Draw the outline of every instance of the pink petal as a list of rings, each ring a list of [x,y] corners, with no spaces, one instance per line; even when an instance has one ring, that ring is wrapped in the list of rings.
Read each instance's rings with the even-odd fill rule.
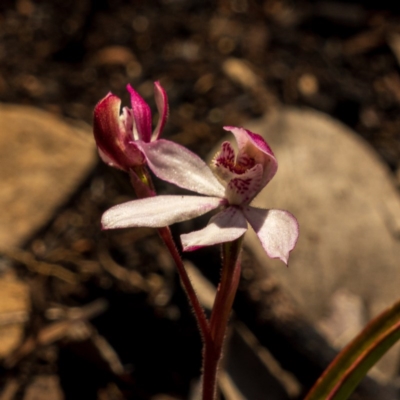
[[[204,214],[218,207],[221,203],[221,199],[211,197],[189,196],[157,196],[149,198],[136,200],[128,202],[112,207],[103,214],[102,219],[102,225],[103,229],[110,229],[134,227],[153,227],[155,228],[168,226],[174,223],[184,221]]]
[[[235,177],[229,181],[226,190],[226,195],[225,195],[229,202],[229,204],[242,205],[249,204],[253,199],[257,193],[261,190],[262,186],[261,182],[263,170],[261,164],[256,164],[254,167],[248,170],[244,173]]]
[[[237,158],[238,158],[237,162],[245,164],[249,158],[255,161],[255,163],[260,163],[263,167],[263,171],[262,188],[270,181],[277,171],[277,161],[270,147],[261,136],[243,128],[225,126],[224,129],[233,133],[238,144],[239,152]]]
[[[222,142],[221,149],[213,158],[211,162],[211,167],[214,173],[220,180],[226,184],[239,173],[235,170],[235,152],[230,142]]]
[[[105,153],[102,151],[100,147],[97,147],[98,153],[102,161],[109,166],[112,167],[124,170],[125,169],[121,166],[116,164],[114,159],[110,157]]]
[[[152,127],[151,112],[150,108],[143,98],[128,84],[126,89],[130,92],[132,109],[134,120],[134,124],[136,128],[138,133],[139,139],[147,143],[150,142],[151,137],[152,133]]]
[[[166,121],[168,117],[169,110],[167,94],[158,81],[154,83],[155,91],[155,99],[159,115],[158,121],[151,140],[154,141],[158,139],[165,125]]]
[[[232,241],[243,235],[247,230],[247,222],[242,212],[238,209],[234,207],[230,207],[220,212],[211,218],[208,224],[204,229],[186,234],[181,235],[181,240],[184,251],[192,251],[205,246],[223,243]]]
[[[119,116],[121,100],[116,96],[110,93],[96,105],[94,112],[94,121],[93,126],[94,136],[101,158],[114,167],[127,171],[130,167],[143,164],[144,158],[140,150],[134,145],[128,144],[132,140],[132,136],[127,134],[126,129],[121,129]]]
[[[256,233],[265,251],[270,258],[279,258],[286,264],[288,263],[289,253],[295,247],[299,233],[299,227],[296,218],[290,213],[286,211],[273,209],[269,210],[248,206],[248,207],[243,208],[244,215]]]
[[[133,117],[132,110],[127,107],[123,107],[122,112],[119,118],[120,118],[120,130],[128,137],[132,140],[137,140],[138,138],[139,137],[134,137],[134,121]]]
[[[204,161],[196,155],[184,147],[170,141],[161,139],[148,144],[142,142],[138,142],[138,147],[142,150],[146,157],[149,167],[158,178],[174,184],[182,188],[202,194],[211,196],[224,197],[225,189],[217,179]]]

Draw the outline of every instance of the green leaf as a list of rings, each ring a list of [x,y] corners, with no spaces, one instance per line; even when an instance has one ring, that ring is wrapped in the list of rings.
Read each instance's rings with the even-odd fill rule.
[[[400,300],[369,323],[359,335],[339,353],[315,384],[304,400],[343,400],[348,398],[369,370],[400,338]]]

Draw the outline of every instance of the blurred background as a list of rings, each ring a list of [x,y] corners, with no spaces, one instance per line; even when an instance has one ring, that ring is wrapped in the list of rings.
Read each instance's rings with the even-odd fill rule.
[[[159,80],[169,95],[170,115],[163,136],[185,145],[204,158],[224,136],[223,125],[241,126],[283,106],[308,107],[325,113],[351,128],[372,147],[390,173],[395,186],[400,178],[400,5],[389,1],[179,0],[1,0],[0,7],[0,165],[2,213],[0,255],[0,399],[194,399],[201,365],[201,342],[173,264],[154,231],[141,229],[101,233],[99,220],[104,209],[135,197],[126,176],[103,165],[97,158],[90,127],[94,105],[110,91],[129,104],[126,86],[129,82],[149,103],[157,118],[153,94],[153,82]],[[244,282],[238,295],[234,327],[230,333],[232,352],[227,351],[226,365],[230,372],[221,378],[225,399],[301,399],[335,353],[335,349],[272,277],[246,252],[244,263]],[[207,277],[195,279],[200,288],[218,280],[219,249],[207,249],[185,257]],[[372,377],[353,398],[366,399],[399,399],[399,378],[386,381]],[[252,372],[239,384],[235,385],[245,373],[238,366]],[[262,295],[254,295],[255,288],[263,281]],[[160,185],[160,191],[172,190]]]

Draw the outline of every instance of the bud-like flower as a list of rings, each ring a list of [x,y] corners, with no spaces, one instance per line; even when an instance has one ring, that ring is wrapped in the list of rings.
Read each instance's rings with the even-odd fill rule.
[[[111,166],[122,170],[127,171],[131,168],[143,165],[146,161],[145,157],[142,152],[138,147],[136,141],[141,141],[149,143],[158,139],[163,129],[167,119],[168,113],[168,99],[165,91],[161,86],[159,82],[154,82],[156,104],[159,114],[159,119],[156,128],[152,134],[152,121],[150,108],[141,96],[129,85],[127,87],[131,97],[131,102],[132,108],[124,107],[120,115],[121,99],[110,93],[97,104],[94,111],[94,134],[99,154],[103,161]]]

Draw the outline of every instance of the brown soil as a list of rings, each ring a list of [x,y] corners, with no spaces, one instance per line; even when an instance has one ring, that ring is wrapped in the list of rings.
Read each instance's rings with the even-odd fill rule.
[[[159,79],[169,94],[170,118],[164,136],[188,145],[203,157],[223,135],[222,125],[240,125],[280,104],[312,107],[330,114],[354,129],[372,145],[394,172],[398,169],[400,157],[400,28],[400,6],[389,6],[389,1],[351,2],[342,1],[218,0],[148,0],[144,1],[114,0],[2,0],[0,4],[0,102],[35,105],[62,116],[91,122],[93,106],[110,90],[128,102],[125,86],[130,82],[154,107],[152,82]],[[60,269],[50,274],[42,269],[27,268],[25,263],[16,263],[18,275],[30,284],[33,311],[25,332],[26,339],[45,336],[42,343],[38,342],[2,366],[1,388],[17,382],[12,399],[22,398],[37,376],[47,375],[58,377],[66,399],[153,399],[161,393],[184,399],[200,370],[201,348],[195,324],[171,262],[154,234],[146,229],[101,233],[99,226],[100,214],[111,205],[133,196],[125,175],[100,164],[56,216],[26,244],[25,249],[38,259],[58,265]],[[61,336],[55,336],[49,309],[64,321],[72,307],[81,307],[99,299],[106,299],[108,308],[82,326],[64,330]],[[240,67],[257,78],[262,90],[235,78],[226,66],[231,57],[245,62]],[[107,345],[99,345],[99,336],[115,350],[126,371],[122,374],[115,373],[116,366],[106,356]],[[218,253],[202,252],[197,260],[208,257],[208,265],[219,261]],[[209,270],[208,275],[218,278],[218,271]]]

